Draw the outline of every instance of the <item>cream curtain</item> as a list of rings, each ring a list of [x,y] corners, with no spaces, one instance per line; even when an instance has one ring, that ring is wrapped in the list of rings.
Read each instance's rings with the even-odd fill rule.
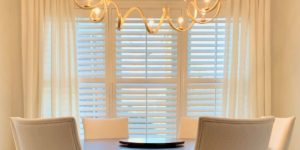
[[[270,0],[226,0],[226,6],[231,12],[228,17],[227,36],[226,62],[224,95],[225,103],[225,113],[227,117],[245,118],[254,117],[258,117],[266,115],[270,115],[271,97],[271,86],[270,79],[271,81],[270,50]]]
[[[23,84],[25,117],[29,118],[40,117],[51,117],[68,116],[72,115],[76,117],[78,116],[77,84],[76,67],[75,25],[73,11],[73,5],[72,0],[22,0],[22,39],[23,75]]]

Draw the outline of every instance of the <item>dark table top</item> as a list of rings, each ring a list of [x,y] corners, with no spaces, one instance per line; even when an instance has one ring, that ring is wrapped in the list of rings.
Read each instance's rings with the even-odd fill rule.
[[[148,149],[138,148],[133,148],[121,147],[119,141],[120,140],[85,140],[81,142],[83,143],[82,144],[83,150],[149,150],[149,147]],[[194,140],[185,140],[183,147],[173,148],[164,148],[158,150],[194,150],[195,142]]]

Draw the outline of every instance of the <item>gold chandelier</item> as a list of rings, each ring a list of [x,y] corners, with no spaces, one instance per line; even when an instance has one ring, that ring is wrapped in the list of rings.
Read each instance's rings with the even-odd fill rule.
[[[184,21],[184,17],[178,17],[177,23],[174,23],[172,18],[170,16],[170,7],[166,6],[162,8],[162,14],[156,28],[152,28],[151,25],[154,21],[149,21],[145,15],[142,9],[138,7],[132,7],[127,10],[124,14],[121,13],[119,5],[115,1],[111,0],[99,0],[92,4],[91,0],[74,0],[77,5],[82,9],[86,9],[90,10],[90,18],[92,22],[102,22],[108,12],[108,8],[111,6],[115,8],[116,10],[118,20],[117,29],[120,30],[122,29],[122,25],[126,22],[125,21],[130,15],[134,11],[138,12],[144,23],[147,31],[151,34],[155,34],[159,31],[162,24],[167,21],[170,26],[175,30],[180,32],[190,30],[195,23],[202,24],[208,23],[212,21],[219,14],[221,7],[221,0],[215,0],[215,2],[211,2],[211,0],[204,0],[203,7],[199,6],[198,0],[184,0],[187,4],[185,10],[187,17],[192,20],[186,25],[183,25]],[[212,16],[208,18],[207,15],[212,13]]]

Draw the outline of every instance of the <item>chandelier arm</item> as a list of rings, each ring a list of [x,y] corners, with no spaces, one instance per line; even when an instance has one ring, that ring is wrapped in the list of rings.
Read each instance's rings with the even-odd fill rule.
[[[119,5],[115,2],[110,0],[109,1],[108,3],[107,1],[107,6],[110,7],[108,6],[113,5],[115,8],[117,13],[118,19],[120,15],[121,16],[122,16],[121,13]]]
[[[107,5],[108,6],[113,5],[113,7],[115,7],[117,14],[118,21],[117,24],[117,29],[120,30],[121,30],[123,19],[120,9],[119,5],[115,2],[110,0],[109,1]]]
[[[96,7],[100,5],[102,5],[107,2],[104,2],[107,0],[100,0],[95,4],[91,6],[85,5],[81,5],[78,0],[74,0],[75,4],[80,8],[83,9],[91,9]]]
[[[162,23],[163,25],[164,20],[167,16],[167,12],[165,6],[162,10],[162,12],[163,12],[161,17],[157,26],[154,30],[152,28],[151,31],[153,31],[148,33],[155,34],[160,30]],[[144,22],[145,24],[145,26],[149,26],[149,23],[148,22]]]
[[[147,31],[152,34],[157,33],[159,30],[164,21],[164,20],[166,17],[166,11],[167,10],[163,9],[163,13],[158,24],[156,29],[154,30],[150,27],[146,17],[142,10],[138,7],[132,7],[123,15],[125,16],[120,16],[119,20],[119,24],[117,25],[119,25],[118,29],[121,29],[121,27],[124,23],[126,19],[127,19],[129,15],[135,11],[138,12],[138,13],[143,20],[144,23]]]
[[[183,32],[191,29],[195,23],[196,22],[192,20],[192,22],[185,28],[181,26],[180,27],[176,27],[169,14],[170,14],[169,8],[168,10],[168,14],[167,18],[166,18],[171,28],[172,28],[177,31]]]
[[[171,28],[175,30],[180,32],[184,32],[189,30],[194,26],[195,22],[193,20],[192,23],[190,23],[188,27],[185,28],[181,27],[176,27],[172,21],[168,21],[169,24]]]
[[[183,28],[185,27],[176,27],[172,21],[169,21],[169,23],[170,27],[177,31],[184,32],[189,30],[194,26],[195,22],[193,21],[188,25],[190,26]]]
[[[197,19],[195,18],[191,18],[194,22],[195,20],[195,23],[201,24],[205,24],[210,22],[219,15],[221,6],[220,2],[217,8],[217,11],[213,17],[211,17],[211,19],[203,21],[197,21]]]
[[[102,11],[98,20],[93,20],[92,18],[94,17],[92,16],[93,14],[92,10],[90,13],[90,18],[92,21],[93,22],[97,23],[102,22],[105,17],[105,15],[106,15],[108,11],[108,7],[107,3],[102,4],[104,5],[104,9],[103,13]]]
[[[214,10],[221,2],[221,0],[217,0],[213,5],[214,6],[210,7],[204,8],[205,12],[208,13]],[[192,3],[194,3],[194,7],[200,12],[204,11],[201,9],[200,8],[197,0],[193,0],[195,1]]]
[[[197,18],[198,14],[198,10],[196,9],[195,8],[195,6],[193,2],[191,1],[187,7],[186,9],[186,13],[189,18]],[[190,11],[190,6],[191,4],[194,8],[193,8],[194,14],[192,15]]]
[[[145,25],[147,31],[150,33],[152,32],[152,30],[148,25],[148,24],[147,20],[142,10],[138,7],[132,7],[124,14],[123,19],[122,25],[124,23],[126,19],[127,19],[132,12],[137,11],[141,18],[142,18]]]

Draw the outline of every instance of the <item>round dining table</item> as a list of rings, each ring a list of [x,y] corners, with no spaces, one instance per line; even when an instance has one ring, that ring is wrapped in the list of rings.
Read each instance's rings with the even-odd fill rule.
[[[83,140],[82,143],[83,150],[150,150],[150,148],[131,148],[123,146],[118,142],[121,140]],[[195,142],[194,140],[185,140],[185,142],[181,147],[171,148],[156,148],[154,149],[161,150],[194,150]]]

